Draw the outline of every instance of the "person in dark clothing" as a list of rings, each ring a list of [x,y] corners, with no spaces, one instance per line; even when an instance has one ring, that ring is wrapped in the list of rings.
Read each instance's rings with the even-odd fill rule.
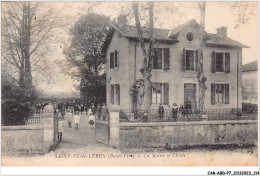
[[[92,103],[91,110],[94,115],[96,113],[96,109],[94,105],[94,103]]]
[[[80,111],[79,110],[78,104],[75,104],[74,109],[74,114],[77,114],[75,113]]]
[[[161,103],[158,110],[159,118],[159,119],[163,119],[164,115],[164,109],[162,104]]]
[[[175,122],[177,119],[178,108],[176,103],[173,104],[172,113],[172,117]]]
[[[100,104],[98,104],[97,109],[97,114],[98,120],[100,120],[101,114],[101,108]]]
[[[191,101],[187,101],[186,104],[185,110],[186,109],[187,110],[187,114],[191,114]]]
[[[81,110],[81,115],[83,115],[84,109],[84,104],[82,103],[80,104]]]

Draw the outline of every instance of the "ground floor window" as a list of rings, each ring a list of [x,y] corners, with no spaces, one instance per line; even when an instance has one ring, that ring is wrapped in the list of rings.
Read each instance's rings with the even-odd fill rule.
[[[211,104],[229,104],[229,84],[213,84],[215,83],[211,84]]]
[[[169,84],[167,83],[152,83],[152,103],[155,104],[161,104],[168,105],[169,103]]]
[[[155,104],[161,104],[162,102],[162,83],[152,83],[152,103]]]
[[[116,104],[120,105],[120,85],[118,84],[111,84],[111,95],[110,96],[111,100],[111,104]]]

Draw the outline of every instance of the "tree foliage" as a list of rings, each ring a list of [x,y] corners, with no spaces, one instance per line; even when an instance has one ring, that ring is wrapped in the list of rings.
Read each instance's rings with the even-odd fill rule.
[[[50,51],[50,43],[55,35],[54,29],[58,27],[64,26],[64,19],[60,16],[60,11],[56,11],[53,9],[45,7],[45,3],[41,2],[3,2],[2,23],[2,46],[1,48],[3,61],[13,67],[12,71],[13,71],[12,75],[19,84],[20,87],[28,88],[32,87],[33,83],[32,72],[35,72],[41,75],[50,71],[50,67],[48,67],[48,61],[47,56]]]
[[[70,76],[75,80],[80,81],[80,85],[76,88],[86,91],[88,97],[92,97],[91,101],[98,102],[96,101],[100,101],[102,95],[104,99],[105,97],[104,92],[105,94],[106,83],[105,78],[106,61],[105,56],[102,52],[102,46],[104,42],[109,29],[109,19],[108,17],[92,13],[90,13],[80,17],[80,18],[70,30],[70,46],[64,49],[64,54],[67,59],[63,62],[58,63],[61,70],[66,74]]]

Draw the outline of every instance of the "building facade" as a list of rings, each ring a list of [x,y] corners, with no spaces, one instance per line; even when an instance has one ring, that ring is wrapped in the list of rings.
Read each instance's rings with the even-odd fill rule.
[[[257,69],[258,64],[257,61],[252,61],[254,62],[251,62],[242,66],[242,78],[243,94],[243,102],[246,103],[258,104],[258,67]]]
[[[151,80],[152,82],[152,97],[151,108],[158,108],[159,104],[163,104],[165,108],[169,107],[176,103],[179,108],[181,104],[185,107],[190,102],[192,111],[196,109],[198,105],[198,94],[199,88],[195,62],[198,55],[199,43],[199,25],[195,20],[191,20],[171,30],[159,29],[154,29],[154,34],[155,42],[154,47],[155,56],[153,60],[153,67]],[[224,27],[217,29],[217,34],[211,34],[204,31],[203,38],[204,42],[203,59],[203,71],[207,79],[206,83],[207,89],[205,93],[205,109],[241,108],[242,104],[242,48],[248,47],[227,37],[227,29]],[[107,95],[106,99],[107,105],[110,109],[133,109],[133,102],[130,90],[135,81],[142,78],[140,71],[142,63],[142,52],[138,38],[137,28],[133,26],[118,26],[112,25],[107,38],[103,49],[106,54],[107,65],[106,86]],[[146,42],[146,48],[148,48],[148,28],[143,28],[143,35]]]

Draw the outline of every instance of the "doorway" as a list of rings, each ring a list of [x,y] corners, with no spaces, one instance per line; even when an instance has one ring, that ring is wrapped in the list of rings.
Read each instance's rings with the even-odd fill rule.
[[[184,108],[186,109],[190,109],[193,113],[196,109],[196,84],[189,83],[185,83],[184,86]]]

